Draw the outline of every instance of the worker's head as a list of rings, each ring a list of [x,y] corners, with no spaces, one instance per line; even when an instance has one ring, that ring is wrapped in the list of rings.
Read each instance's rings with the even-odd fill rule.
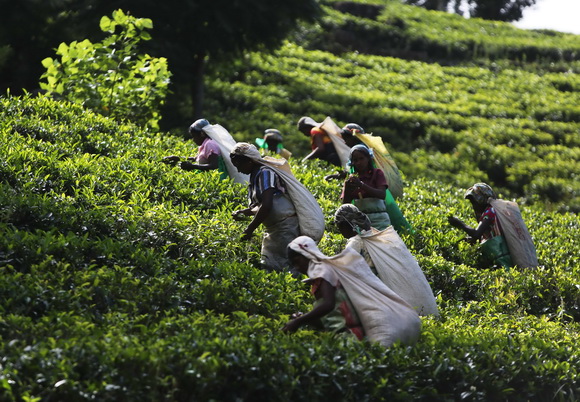
[[[341,135],[346,144],[351,147],[360,143],[361,141],[357,139],[356,135],[357,133],[364,134],[365,132],[363,128],[359,125],[355,123],[349,123],[341,129]]]
[[[290,263],[292,267],[293,267],[299,272],[303,274],[307,274],[308,268],[311,260],[304,255],[295,250],[288,246],[287,251],[287,256]]]
[[[230,159],[232,163],[240,173],[247,174],[251,174],[258,165],[259,167],[259,162],[262,158],[259,152],[255,146],[251,144],[242,142],[236,144],[230,153]]]
[[[263,138],[268,149],[269,150],[273,152],[276,152],[279,147],[281,146],[282,142],[282,135],[280,131],[276,129],[271,129],[264,130],[264,136]]]
[[[206,127],[210,125],[209,121],[205,119],[199,119],[189,126],[189,133],[195,142],[198,146],[202,145],[207,136],[203,130]]]
[[[355,236],[364,230],[371,230],[371,223],[367,215],[362,212],[354,204],[342,204],[335,213],[334,217],[334,221],[343,237],[348,238]]]
[[[488,204],[489,197],[495,199],[496,196],[493,190],[488,184],[484,183],[477,183],[472,186],[466,190],[465,194],[465,198],[469,200],[474,204],[479,206],[483,206]]]
[[[347,166],[354,170],[354,172],[361,173],[366,172],[373,169],[373,159],[374,155],[372,150],[364,145],[360,144],[352,147],[350,153],[349,158],[347,162]]]
[[[314,120],[310,117],[306,116],[304,116],[299,119],[297,126],[298,130],[304,134],[304,135],[309,136],[312,129],[313,128],[319,126],[319,124]]]

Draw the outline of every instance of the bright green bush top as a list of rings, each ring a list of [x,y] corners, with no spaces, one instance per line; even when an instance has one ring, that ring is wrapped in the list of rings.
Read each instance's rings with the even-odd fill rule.
[[[192,155],[196,147],[174,136],[150,133],[131,125],[123,125],[70,104],[54,102],[46,98],[0,98],[0,275],[2,298],[0,305],[0,399],[5,400],[298,400],[506,400],[574,400],[580,388],[578,343],[580,246],[576,238],[580,224],[575,214],[549,212],[541,201],[523,205],[521,210],[535,241],[541,266],[536,269],[493,270],[480,267],[477,250],[460,241],[461,234],[445,223],[448,212],[471,220],[471,210],[458,187],[431,179],[418,178],[407,182],[405,197],[398,203],[417,233],[404,239],[424,270],[437,298],[443,316],[438,320],[424,318],[422,337],[416,347],[381,347],[308,330],[289,335],[279,331],[292,312],[308,310],[311,300],[307,287],[288,274],[266,273],[256,268],[260,239],[242,245],[238,239],[244,224],[231,220],[230,213],[245,203],[245,187],[218,180],[217,172],[194,173],[172,168],[159,161],[169,153]],[[291,163],[297,177],[315,194],[328,218],[327,233],[320,246],[329,255],[345,245],[330,221],[338,202],[339,184],[322,180],[328,169],[317,161],[303,164]]]

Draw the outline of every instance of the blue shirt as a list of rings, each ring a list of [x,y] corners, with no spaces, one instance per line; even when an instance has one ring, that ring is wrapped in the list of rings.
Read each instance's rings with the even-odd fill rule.
[[[250,206],[261,204],[263,192],[271,188],[275,188],[274,195],[282,194],[286,193],[286,188],[284,183],[280,176],[273,171],[272,169],[265,166],[261,166],[260,169],[254,172],[250,175],[248,195]]]

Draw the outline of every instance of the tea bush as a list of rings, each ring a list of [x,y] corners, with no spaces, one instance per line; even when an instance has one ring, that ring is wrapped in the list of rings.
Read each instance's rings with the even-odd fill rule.
[[[358,122],[368,131],[382,137],[398,164],[400,170],[412,178],[425,177],[465,187],[476,181],[487,181],[511,197],[526,198],[534,194],[551,203],[554,209],[576,212],[580,209],[578,180],[574,180],[580,173],[577,161],[580,124],[577,103],[578,91],[563,92],[559,88],[567,82],[572,89],[576,83],[575,75],[525,71],[511,67],[499,69],[469,66],[444,66],[362,54],[356,52],[337,55],[320,51],[309,51],[290,42],[272,55],[254,53],[246,56],[243,62],[221,70],[213,75],[208,90],[212,99],[206,114],[218,116],[239,139],[250,140],[261,135],[259,127],[276,127],[284,133],[286,147],[297,155],[306,155],[309,141],[294,126],[301,115],[309,115],[319,122],[329,115],[341,126],[349,122]]]
[[[472,221],[470,206],[459,186],[432,179],[406,176],[406,194],[398,203],[415,230],[402,236],[431,283],[441,311],[440,319],[424,318],[420,342],[411,348],[396,345],[389,349],[305,329],[289,336],[280,330],[293,312],[309,310],[312,301],[307,287],[289,274],[265,272],[257,268],[260,238],[242,244],[238,239],[245,224],[231,220],[230,213],[246,203],[245,186],[219,180],[217,172],[188,173],[159,162],[167,154],[192,155],[196,147],[172,135],[158,134],[127,124],[120,124],[75,106],[42,98],[1,98],[0,219],[0,399],[8,401],[31,400],[299,400],[345,399],[350,400],[574,400],[580,391],[578,342],[580,313],[577,215],[547,210],[541,187],[531,185],[528,200],[519,199],[522,213],[535,242],[540,262],[538,269],[493,269],[480,264],[478,249],[461,241],[462,235],[445,221],[450,213]],[[290,163],[296,175],[316,196],[327,218],[327,233],[319,246],[327,255],[340,251],[345,243],[331,221],[339,202],[340,183],[323,180],[332,169],[318,160],[300,164],[295,158]],[[451,181],[453,163],[450,159],[439,171]]]

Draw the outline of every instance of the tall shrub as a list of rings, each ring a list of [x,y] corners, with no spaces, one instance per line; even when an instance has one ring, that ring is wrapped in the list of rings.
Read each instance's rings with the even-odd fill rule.
[[[147,30],[153,27],[151,19],[137,18],[125,14],[122,10],[115,10],[112,15],[112,19],[106,16],[101,17],[100,26],[102,31],[111,34],[101,42],[93,43],[87,39],[80,42],[74,41],[68,45],[62,42],[56,52],[60,59],[46,58],[41,62],[47,70],[40,78],[47,81],[40,83],[41,88],[53,95],[58,95],[67,100],[80,104],[98,113],[120,120],[127,119],[139,124],[157,128],[160,117],[159,111],[168,92],[170,74],[166,58],[154,58],[147,54],[139,54],[139,42],[152,39]]]

